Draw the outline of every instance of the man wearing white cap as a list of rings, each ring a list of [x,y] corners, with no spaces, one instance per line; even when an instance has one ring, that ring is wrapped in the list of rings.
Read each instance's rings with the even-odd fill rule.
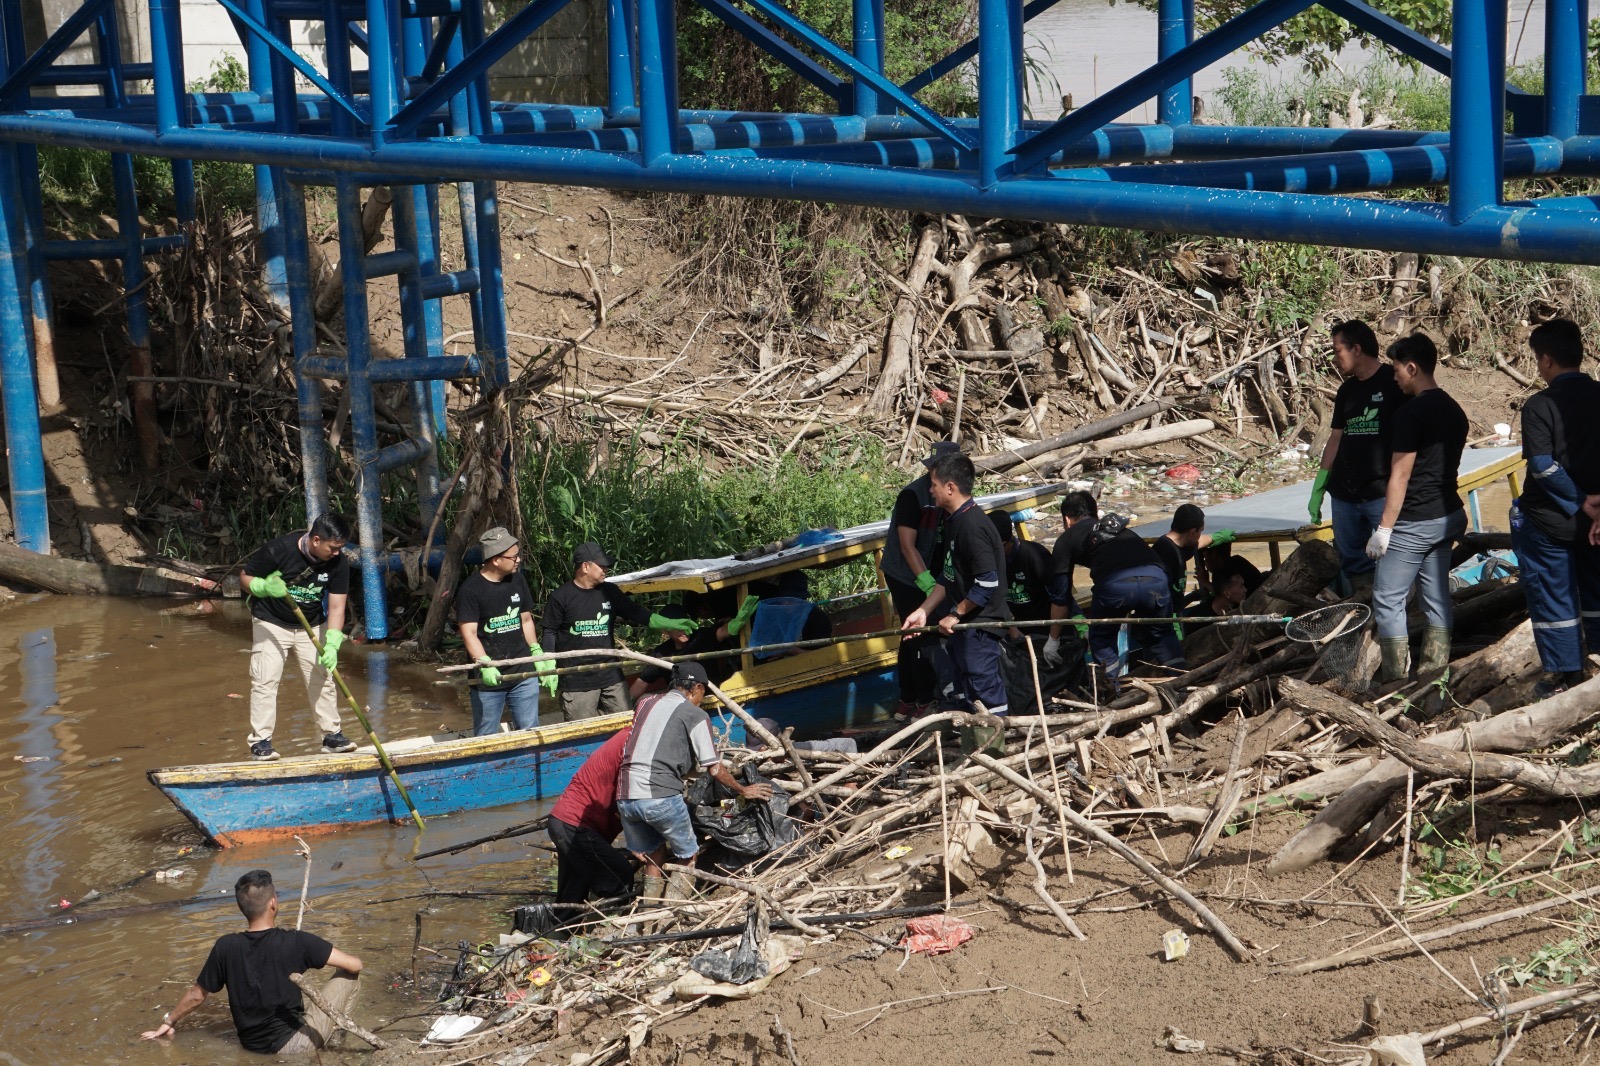
[[[509,707],[516,730],[537,727],[541,683],[554,693],[557,684],[554,676],[506,681],[492,662],[543,653],[535,635],[531,593],[520,567],[520,548],[515,537],[506,528],[496,526],[479,537],[484,559],[480,571],[464,580],[456,596],[457,621],[468,655],[481,666],[470,694],[475,737],[498,733],[503,713]],[[541,659],[534,664],[535,669],[554,668],[554,659]]]

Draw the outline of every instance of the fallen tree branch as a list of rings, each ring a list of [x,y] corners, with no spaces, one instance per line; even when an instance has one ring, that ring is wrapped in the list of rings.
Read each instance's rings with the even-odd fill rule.
[[[303,973],[290,974],[290,980],[301,989],[302,994],[326,1014],[342,1029],[349,1032],[365,1041],[378,1050],[387,1050],[390,1045],[380,1037],[356,1023],[343,1012],[333,1007],[314,986],[314,982]]]

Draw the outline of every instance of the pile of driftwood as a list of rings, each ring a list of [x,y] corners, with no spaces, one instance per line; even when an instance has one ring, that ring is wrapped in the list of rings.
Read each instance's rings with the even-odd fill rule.
[[[812,807],[796,842],[741,870],[700,874],[699,893],[691,902],[641,901],[625,914],[592,913],[577,951],[533,944],[471,953],[469,979],[448,989],[458,1005],[474,997],[499,1024],[485,1031],[528,1041],[553,1039],[560,1010],[579,1007],[597,1014],[592,1063],[618,1061],[663,1018],[698,1007],[690,958],[708,946],[733,949],[739,938],[781,960],[802,954],[809,937],[856,937],[869,954],[900,950],[906,906],[984,900],[1050,917],[1066,938],[1093,939],[1079,922],[1104,892],[1073,900],[1043,860],[1101,848],[1119,858],[1140,907],[1170,902],[1234,959],[1287,977],[1464,943],[1478,930],[1517,931],[1600,894],[1559,878],[1593,862],[1567,848],[1582,814],[1451,901],[1416,899],[1404,889],[1414,816],[1454,798],[1481,804],[1600,794],[1600,770],[1587,766],[1586,731],[1600,712],[1600,678],[1538,703],[1529,701],[1538,663],[1516,583],[1490,582],[1457,593],[1457,654],[1447,673],[1384,687],[1374,683],[1370,631],[1354,629],[1322,642],[1290,639],[1281,625],[1205,629],[1185,641],[1192,669],[1178,677],[1131,679],[1120,697],[1096,702],[1047,697],[1037,714],[1003,719],[1003,745],[963,754],[958,730],[1000,721],[951,711],[911,720],[857,755],[796,751],[788,736],[772,736],[728,700],[759,744],[727,753],[735,768],[751,762],[789,795],[790,808]],[[1270,857],[1266,876],[1403,847],[1398,903],[1370,905],[1385,921],[1368,940],[1323,958],[1286,960],[1234,933],[1225,915],[1233,905],[1268,902],[1187,888],[1184,877],[1243,823],[1321,804],[1320,810]],[[1383,1037],[1374,1017],[1367,1035],[1421,1048],[1497,1026],[1504,1041],[1547,1018],[1600,1007],[1600,988],[1592,982],[1518,1000],[1487,973],[1478,1015],[1444,1019],[1428,1034]],[[1309,541],[1287,558],[1244,606],[1252,614],[1299,615],[1318,606],[1338,564],[1330,544]],[[1185,852],[1146,854],[1152,823],[1181,826],[1194,834]],[[1449,911],[1468,897],[1483,901],[1520,886],[1515,905],[1462,920]],[[998,892],[1007,864],[1023,864],[1036,902],[1022,902]],[[1308,914],[1333,899],[1345,868],[1293,906]],[[1351,655],[1330,654],[1337,641],[1354,641]],[[532,997],[529,981],[551,981]]]

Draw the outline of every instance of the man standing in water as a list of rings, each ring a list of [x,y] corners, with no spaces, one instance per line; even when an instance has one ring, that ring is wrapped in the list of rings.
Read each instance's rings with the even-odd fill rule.
[[[236,901],[248,924],[244,932],[227,934],[217,940],[197,979],[156,1029],[140,1034],[144,1040],[171,1038],[179,1021],[203,1003],[208,996],[227,988],[232,1021],[244,1049],[264,1054],[314,1054],[324,1046],[335,1026],[334,1020],[316,1005],[305,1007],[300,989],[289,976],[331,965],[337,968],[319,994],[335,1011],[347,1014],[356,997],[362,961],[333,947],[328,941],[307,932],[275,928],[279,902],[269,871],[253,870],[238,879],[235,890]]]
[[[286,659],[293,653],[322,732],[322,753],[348,753],[357,747],[343,735],[332,672],[337,666],[338,650],[346,638],[343,629],[348,596],[350,567],[342,552],[351,534],[347,520],[330,512],[317,518],[306,531],[284,535],[267,542],[251,556],[239,578],[253,616],[249,742],[251,758],[264,761],[280,758],[272,743],[277,713],[277,692]],[[320,655],[286,599],[292,600],[313,628],[322,627]]]

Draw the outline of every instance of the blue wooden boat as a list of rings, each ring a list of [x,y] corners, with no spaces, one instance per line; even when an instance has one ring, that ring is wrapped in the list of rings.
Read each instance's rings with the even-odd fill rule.
[[[249,761],[160,768],[149,771],[149,780],[213,842],[224,847],[407,817],[406,807],[370,747],[349,754],[288,757],[271,763]],[[735,673],[719,687],[752,714],[772,718],[803,736],[865,724],[887,717],[895,698],[896,636],[867,636],[895,625],[879,570],[877,588],[819,604],[830,616],[835,644],[762,661],[745,652]],[[448,734],[392,740],[384,744],[418,809],[426,816],[549,799],[558,795],[590,753],[630,720],[625,714],[482,737]],[[878,568],[887,524],[878,522],[826,534],[807,543],[747,559],[729,557],[675,562],[610,579],[632,595],[733,590],[741,600],[752,583],[799,570],[822,569],[869,560]],[[984,509],[1023,512],[1057,495],[1063,485],[1034,486],[978,499]],[[715,724],[734,744],[743,740],[743,729],[731,714],[722,713]]]

